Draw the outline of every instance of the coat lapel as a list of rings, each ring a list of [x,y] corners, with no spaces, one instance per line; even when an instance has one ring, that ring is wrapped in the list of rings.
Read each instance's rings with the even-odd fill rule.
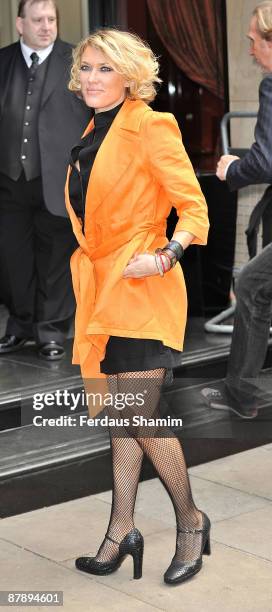
[[[120,180],[122,176],[126,171],[128,166],[135,157],[135,147],[137,140],[142,117],[144,113],[150,111],[150,107],[141,100],[133,101],[126,99],[110,128],[100,147],[95,159],[90,176],[88,186],[86,197],[86,212],[92,216],[93,212],[103,201],[113,188]],[[93,119],[85,131],[84,135],[88,133],[93,127]]]
[[[69,65],[66,48],[64,52],[61,45],[61,41],[57,39],[55,43],[51,54],[49,59],[49,63],[44,84],[41,103],[41,108],[44,106],[50,96],[53,92],[57,86],[60,80],[65,76],[68,82],[69,74],[68,65]]]
[[[3,83],[0,84],[0,87],[3,87],[3,93],[0,97],[0,118],[3,113],[7,94],[12,77],[16,61],[18,57],[21,53],[20,42],[13,44],[10,55],[10,59],[6,68],[7,72],[3,70]],[[5,74],[5,79],[4,77]]]

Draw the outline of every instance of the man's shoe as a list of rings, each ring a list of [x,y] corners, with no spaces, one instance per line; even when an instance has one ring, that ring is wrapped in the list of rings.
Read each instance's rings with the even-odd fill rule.
[[[62,359],[65,354],[64,348],[58,343],[55,341],[49,341],[39,347],[39,357],[43,358],[43,359],[51,361],[58,360]]]
[[[0,339],[0,354],[14,352],[20,350],[24,345],[27,342],[28,338],[20,338],[14,335],[6,334],[5,336]]]
[[[201,394],[209,408],[220,410],[230,411],[236,414],[240,417],[244,419],[251,419],[255,418],[258,414],[258,409],[255,407],[247,407],[235,405],[228,399],[219,391],[213,388],[204,388],[201,390]]]

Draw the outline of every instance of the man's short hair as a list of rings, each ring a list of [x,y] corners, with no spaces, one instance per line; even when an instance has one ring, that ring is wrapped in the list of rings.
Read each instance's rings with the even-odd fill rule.
[[[20,0],[18,7],[18,17],[22,17],[21,18],[25,17],[25,8],[26,4],[32,5],[35,4],[45,1],[51,2],[54,6],[56,10],[57,18],[57,20],[59,15],[58,12],[58,8],[56,3],[55,0]]]
[[[268,41],[272,41],[272,0],[267,0],[257,5],[253,12],[253,16],[256,17],[256,21],[257,29],[259,33],[262,38]]]

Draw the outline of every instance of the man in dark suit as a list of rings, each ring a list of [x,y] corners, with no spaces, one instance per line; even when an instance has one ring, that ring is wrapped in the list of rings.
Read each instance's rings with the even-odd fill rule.
[[[259,376],[266,354],[272,315],[272,244],[270,243],[241,270],[236,287],[236,296],[237,300],[231,349],[223,394],[215,389],[203,389],[202,394],[210,407],[218,409],[228,409],[244,418],[255,418],[258,413],[258,402],[265,397],[259,388]],[[235,190],[251,184],[264,183],[272,183],[272,1],[266,1],[257,6],[253,13],[248,34],[251,54],[266,74],[260,85],[259,94],[259,108],[255,133],[255,142],[243,159],[230,155],[223,155],[217,164],[217,175],[220,180],[226,180],[231,190]],[[272,201],[268,204],[272,206]]]
[[[37,343],[40,357],[50,360],[60,359],[64,355],[63,343],[69,329],[74,312],[74,298],[71,283],[69,259],[76,245],[66,211],[64,199],[64,186],[70,150],[80,137],[90,118],[90,111],[83,102],[68,90],[67,86],[72,58],[72,46],[57,37],[57,9],[54,0],[20,0],[16,25],[20,36],[20,41],[0,50],[0,248],[1,294],[10,312],[5,335],[0,341],[0,355],[21,349],[29,338],[34,338]]]

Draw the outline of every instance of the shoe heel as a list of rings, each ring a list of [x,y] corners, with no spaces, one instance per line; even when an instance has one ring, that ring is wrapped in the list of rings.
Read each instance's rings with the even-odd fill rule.
[[[207,537],[203,551],[203,554],[210,555],[211,553],[210,538],[210,534],[208,534],[208,537]]]
[[[132,554],[133,558],[134,571],[133,578],[136,579],[140,579],[142,576],[143,553],[143,549],[136,551]]]

